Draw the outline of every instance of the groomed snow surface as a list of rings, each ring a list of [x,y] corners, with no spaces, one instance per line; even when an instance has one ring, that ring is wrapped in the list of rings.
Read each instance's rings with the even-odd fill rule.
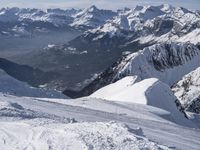
[[[142,104],[110,101],[88,97],[73,100],[59,99],[40,98],[18,97],[5,94],[0,94],[0,150],[23,149],[27,149],[46,150],[50,149],[57,150],[63,149],[76,150],[88,149],[101,150],[116,149],[120,150],[141,149],[194,149],[198,150],[200,143],[200,131],[193,123],[188,120],[184,120],[182,115],[177,112],[172,113],[163,109]],[[150,78],[149,84],[151,84],[159,81]],[[169,106],[170,103],[167,98],[165,104]],[[148,100],[143,100],[143,102],[148,103]],[[125,79],[127,84],[129,79]],[[184,121],[184,126],[180,124]],[[129,78],[133,81],[134,81],[134,78]]]

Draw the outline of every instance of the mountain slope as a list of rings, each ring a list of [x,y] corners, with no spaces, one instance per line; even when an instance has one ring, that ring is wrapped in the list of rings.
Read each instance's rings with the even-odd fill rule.
[[[41,70],[48,72],[50,71],[59,73],[64,75],[68,81],[62,78],[62,84],[59,84],[56,88],[61,89],[78,90],[82,89],[95,79],[96,75],[102,73],[107,68],[116,62],[120,58],[122,54],[127,54],[133,52],[137,52],[145,47],[160,43],[163,43],[171,41],[186,42],[188,41],[197,45],[200,31],[199,26],[200,19],[199,14],[195,11],[188,10],[180,7],[173,7],[169,5],[163,5],[159,6],[138,6],[132,9],[126,9],[115,12],[107,10],[101,10],[93,6],[84,10],[75,12],[75,10],[71,13],[59,10],[54,10],[43,12],[36,10],[36,15],[47,16],[50,14],[66,15],[74,18],[70,24],[70,28],[75,28],[75,30],[79,30],[79,28],[85,28],[84,33],[70,41],[60,45],[50,45],[40,50],[29,53],[25,55],[21,55],[16,59],[19,63],[28,65]],[[88,28],[92,28],[89,31]],[[114,78],[113,81],[117,81]],[[58,26],[59,30],[60,26]]]
[[[94,29],[93,32],[104,32],[108,33],[112,35],[122,36],[124,34],[117,34],[121,31],[115,30],[116,27],[118,29],[131,31],[138,32],[140,37],[141,37],[141,41],[139,42],[144,42],[143,39],[147,39],[146,36],[152,36],[152,40],[159,41],[174,40],[188,33],[189,33],[199,27],[200,16],[198,15],[196,11],[191,11],[184,8],[178,7],[173,7],[169,5],[163,5],[159,6],[138,6],[131,10],[125,11],[123,12],[118,16],[114,19],[107,23],[102,27],[97,29]],[[110,27],[108,31],[107,27]]]
[[[170,85],[174,84],[177,81],[184,75],[188,73],[200,65],[199,59],[200,57],[200,51],[199,47],[189,43],[166,43],[162,44],[158,44],[145,48],[137,53],[130,54],[132,55],[132,59],[125,65],[123,69],[119,70],[119,74],[118,75],[119,77],[123,75],[124,74],[137,75],[142,79],[148,78],[151,77],[155,77],[166,83]]]
[[[74,15],[75,20],[74,18],[73,24],[72,22],[71,25],[72,27],[81,28],[95,28],[100,26],[106,22],[107,20],[112,19],[115,15],[116,17],[117,13],[110,10],[101,10],[97,8],[97,7],[93,5],[94,6],[92,6],[81,11]]]
[[[23,148],[26,147],[34,147],[37,149],[41,146],[50,146],[54,149],[62,148],[77,149],[82,149],[92,147],[97,148],[103,144],[106,148],[110,149],[111,147],[118,148],[126,145],[128,150],[133,146],[137,149],[147,148],[151,149],[153,148],[157,149],[157,147],[163,149],[181,149],[185,150],[190,149],[198,150],[199,146],[199,130],[195,128],[191,128],[175,124],[170,118],[171,114],[168,112],[154,107],[130,103],[114,102],[89,98],[78,99],[71,101],[67,101],[64,99],[49,99],[14,97],[15,96],[4,95],[0,94],[0,113],[1,117],[0,122],[1,126],[0,131],[2,133],[0,137],[5,143],[0,145],[4,148],[10,148],[10,146]],[[32,144],[20,144],[23,142]],[[24,118],[28,115],[31,118]],[[63,138],[66,142],[61,142]],[[75,144],[71,141],[76,141]],[[15,115],[8,115],[10,114],[17,114]],[[21,138],[15,138],[16,136]],[[41,147],[44,149],[47,147]]]
[[[39,88],[36,88],[32,87],[26,83],[19,81],[13,78],[8,75],[3,71],[0,68],[0,92],[13,95],[20,96],[36,97],[40,97],[57,98],[67,98],[67,97],[56,91],[52,90],[47,90]]]
[[[67,90],[63,93],[70,96],[83,95],[89,95],[100,88],[116,81],[126,76],[138,76],[142,80],[148,78],[157,78],[163,82],[171,86],[176,82],[180,80],[182,76],[188,73],[200,65],[199,58],[200,60],[200,50],[198,45],[196,46],[190,43],[159,43],[161,44],[156,44],[152,46],[147,47],[142,50],[128,55],[123,57],[117,62],[100,75],[91,83],[87,86],[80,92],[75,92]]]
[[[103,24],[108,20],[113,18],[113,17],[117,15],[117,13],[110,10],[101,10],[95,7],[96,6],[92,6],[88,8],[83,10],[69,9],[65,10],[59,9],[51,9],[43,10],[39,9],[21,8],[4,8],[0,9],[0,35],[2,36],[27,37],[32,36],[35,34],[39,33],[43,33],[55,31],[64,31],[76,29],[77,30],[81,30],[85,31],[89,28],[93,28],[101,26]]]
[[[4,37],[4,36],[11,37],[26,37],[31,38],[29,37],[35,36],[39,34],[42,34],[54,31],[64,31],[71,30],[71,27],[68,25],[74,20],[71,16],[61,13],[50,11],[52,12],[46,12],[42,10],[38,9],[33,9],[7,8],[2,8],[0,11],[0,26],[1,24],[0,31],[0,35]]]
[[[180,102],[183,108],[187,111],[189,111],[195,113],[200,113],[200,78],[200,69],[198,66],[198,68],[186,75],[179,81],[175,84],[173,85],[172,89],[176,96]]]
[[[90,95],[90,97],[100,98],[113,101],[120,101],[124,102],[135,103],[157,107],[167,111],[170,112],[172,117],[174,121],[182,125],[187,124],[187,120],[184,116],[178,109],[175,104],[176,98],[171,90],[169,86],[161,82],[157,79],[153,78],[146,79],[141,81],[137,83],[134,83],[134,80],[137,80],[137,77],[135,77],[129,76],[131,77],[126,77],[114,83],[102,88]]]
[[[101,26],[97,28],[90,30],[86,32],[81,36],[76,39],[79,44],[83,47],[93,47],[93,49],[101,50],[106,49],[110,51],[118,49],[125,50],[137,51],[142,45],[150,45],[154,44],[158,42],[175,41],[189,41],[195,44],[199,41],[194,38],[189,38],[200,34],[199,30],[200,16],[196,11],[191,11],[184,8],[178,7],[173,7],[169,5],[162,5],[160,6],[138,6],[133,9],[130,9],[118,12],[118,15]],[[72,47],[78,48],[72,41],[71,46]],[[94,43],[101,43],[101,47],[96,44]]]
[[[60,74],[53,72],[45,72],[39,69],[31,67],[27,65],[22,65],[15,63],[3,58],[0,58],[0,69],[4,70],[7,74],[16,79],[27,83],[31,85],[31,86],[38,87],[41,85],[47,85],[45,86],[52,85],[48,87],[50,87],[54,89],[55,86],[56,88],[56,83],[60,83],[62,81],[59,81],[61,76]]]

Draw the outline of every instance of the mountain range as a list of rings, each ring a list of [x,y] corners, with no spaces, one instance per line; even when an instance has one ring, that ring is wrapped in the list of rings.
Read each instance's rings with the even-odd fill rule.
[[[200,11],[194,10],[164,4],[159,6],[137,6],[131,9],[126,8],[115,11],[99,9],[95,6],[83,9],[54,9],[6,8],[0,9],[0,39],[7,40],[14,45],[8,54],[0,55],[0,149],[128,149],[181,149],[186,150],[191,149],[198,150],[200,144],[199,139],[200,115]],[[42,48],[35,48],[31,50],[27,46],[24,52],[17,48],[14,41],[18,39],[29,40],[36,45],[33,39],[41,39],[52,35],[56,40],[46,41],[48,44]],[[74,35],[70,33],[71,39],[57,43],[62,35],[71,31],[78,32]],[[5,43],[3,48],[0,47],[0,53],[7,48]],[[17,53],[11,56],[10,53]]]

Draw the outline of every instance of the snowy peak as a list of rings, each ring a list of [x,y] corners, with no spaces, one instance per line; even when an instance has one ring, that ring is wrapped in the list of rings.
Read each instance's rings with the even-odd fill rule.
[[[98,8],[94,5],[93,5],[87,9],[87,11],[92,13],[93,12],[98,11]]]
[[[116,17],[117,13],[110,10],[103,10],[99,9],[94,6],[92,6],[88,8],[83,10],[69,9],[65,10],[61,9],[50,9],[44,10],[40,9],[20,8],[2,8],[0,11],[0,23],[3,27],[5,26],[6,27],[9,22],[12,22],[13,26],[9,28],[1,29],[3,33],[11,33],[14,29],[15,31],[14,26],[24,30],[24,32],[30,32],[26,30],[24,26],[29,26],[26,28],[33,28],[33,25],[38,24],[37,27],[41,30],[52,30],[52,28],[59,28],[80,29],[85,31],[85,30],[98,27],[104,24],[107,20],[112,19],[115,15]],[[35,22],[35,24],[31,23]]]
[[[2,8],[0,11],[0,22],[10,22],[17,21],[18,17],[16,14],[19,10],[18,8],[10,8],[12,9],[6,8]]]
[[[0,11],[0,22],[3,23],[14,22],[18,27],[21,23],[25,24],[28,22],[38,22],[49,23],[56,27],[61,27],[70,26],[71,28],[80,29],[85,31],[89,29],[94,29],[98,32],[108,32],[112,34],[118,32],[118,30],[125,30],[129,31],[140,32],[138,34],[142,36],[146,36],[157,31],[159,27],[162,27],[162,34],[169,33],[169,35],[165,35],[169,38],[175,33],[179,36],[187,33],[193,30],[194,27],[199,27],[200,14],[196,11],[191,11],[184,8],[178,7],[176,8],[166,4],[159,6],[137,6],[133,9],[124,8],[123,10],[119,10],[116,12],[109,10],[98,9],[96,6],[92,6],[83,10],[70,9],[66,10],[58,9],[51,9],[43,10],[39,9],[19,8],[2,8]],[[108,26],[111,30],[109,31],[107,30]],[[6,30],[2,32],[10,32]],[[181,30],[180,34],[177,32]],[[162,23],[164,19],[165,23]]]
[[[33,33],[37,34],[38,33],[47,33],[52,31],[65,30],[72,30],[70,29],[73,28],[68,25],[73,22],[74,18],[73,19],[73,15],[79,12],[79,10],[71,9],[67,10],[57,9],[47,9],[47,10],[27,8],[2,8],[0,11],[0,24],[1,28],[0,31],[0,35],[4,36],[17,37],[31,37]]]
[[[163,12],[170,13],[172,10],[173,12],[174,7],[172,5],[166,4],[162,4],[161,6],[160,4],[160,8]]]
[[[143,9],[137,12],[138,11],[135,11],[139,14],[137,15],[144,20],[144,21],[149,19],[150,20],[158,16],[164,15],[165,14],[159,7],[155,6],[145,6],[147,7],[143,7]]]
[[[88,8],[83,10],[75,15],[75,19],[73,23],[72,22],[71,26],[77,26],[75,27],[82,26],[87,26],[89,28],[93,28],[98,27],[104,24],[107,20],[112,19],[115,15],[116,17],[117,13],[110,10],[105,10],[99,9],[95,6],[94,5]]]
[[[121,36],[121,34],[117,34],[121,30],[134,31],[134,33],[137,33],[139,37],[141,37],[140,41],[146,41],[147,39],[145,37],[151,36],[151,38],[148,38],[157,41],[165,41],[169,40],[174,41],[179,40],[179,37],[186,35],[196,29],[199,28],[200,17],[198,13],[197,12],[188,10],[184,8],[178,7],[173,7],[169,5],[165,4],[166,5],[156,6],[137,6],[133,9],[127,9],[118,11],[118,15],[114,17],[114,18],[107,22],[100,28],[93,30],[92,33],[102,33],[102,36],[105,32],[112,35],[119,36]],[[136,41],[138,39],[131,39]],[[108,30],[108,28],[110,29],[112,30]]]

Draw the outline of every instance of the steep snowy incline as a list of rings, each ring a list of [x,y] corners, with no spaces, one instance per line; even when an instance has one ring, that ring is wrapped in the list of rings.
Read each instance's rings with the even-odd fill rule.
[[[195,44],[196,44],[200,43],[200,29],[198,28],[181,37],[176,41],[183,42],[191,42]]]
[[[123,74],[130,75],[136,75],[142,79],[150,78],[151,77],[155,77],[171,86],[172,85],[176,82],[181,79],[182,76],[188,73],[196,68],[200,66],[200,51],[199,47],[189,43],[165,43],[163,44],[156,44],[152,46],[143,49],[143,50],[136,53],[131,54],[132,58],[123,69],[119,70],[119,75],[117,76],[123,76]]]
[[[140,80],[137,76],[128,76],[130,77],[126,77],[121,80],[118,81],[112,84],[106,86],[101,89],[100,89],[93,94],[91,96],[104,99],[120,100],[121,97],[118,97],[117,95],[124,91],[126,91],[128,87],[130,87],[137,82],[141,81]],[[112,96],[116,96],[117,97],[116,99]],[[123,98],[126,102],[126,98],[124,97]],[[142,104],[142,101],[141,102]]]
[[[36,97],[57,98],[68,98],[61,93],[57,91],[53,90],[48,90],[37,88],[32,87],[26,83],[19,81],[13,78],[0,69],[0,92],[1,92],[13,95],[20,96]]]
[[[187,111],[193,112],[196,113],[200,113],[200,67],[198,67],[198,68],[186,75],[177,83],[173,85],[172,89],[174,93],[180,102],[183,108]]]

